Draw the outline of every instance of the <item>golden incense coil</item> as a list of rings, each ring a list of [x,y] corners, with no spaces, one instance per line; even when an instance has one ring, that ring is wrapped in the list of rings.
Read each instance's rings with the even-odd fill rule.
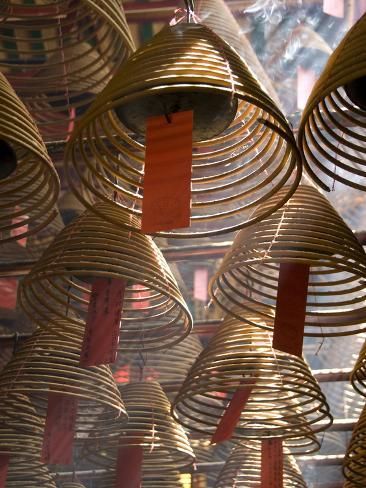
[[[351,374],[351,382],[354,389],[362,396],[366,397],[366,342],[362,348],[360,352]]]
[[[343,462],[343,473],[347,481],[354,487],[364,487],[366,483],[366,453],[365,449],[366,435],[366,408],[364,407],[359,419],[353,431],[351,439]]]
[[[54,480],[46,465],[42,464],[36,459],[30,459],[19,462],[16,461],[12,458],[10,458],[6,483],[6,488],[57,488]]]

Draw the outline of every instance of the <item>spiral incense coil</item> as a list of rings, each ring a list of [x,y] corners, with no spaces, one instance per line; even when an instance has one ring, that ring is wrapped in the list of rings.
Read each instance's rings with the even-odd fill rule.
[[[214,488],[246,488],[259,486],[261,479],[261,451],[252,450],[238,445],[232,452],[230,456],[219,475]],[[295,460],[292,456],[285,454],[283,458],[283,488],[306,488],[306,484],[303,478]]]
[[[202,345],[198,336],[191,334],[178,344],[167,349],[156,351],[151,351],[142,356],[138,352],[132,355],[124,353],[120,355],[116,362],[112,367],[116,381],[121,383],[125,381],[135,382],[140,380],[147,381],[155,380],[159,383],[168,396],[172,396],[177,393],[187,374],[192,365],[202,350]],[[118,374],[120,370],[122,375]]]
[[[143,475],[141,481],[141,488],[184,488],[185,486],[181,480],[179,471],[162,472],[160,476],[158,474],[152,475]],[[108,473],[108,474],[95,478],[98,488],[115,488],[116,486],[115,473]]]
[[[83,0],[79,2],[70,2],[66,0],[36,0],[30,3],[25,0],[9,0],[8,17],[2,19],[0,14],[0,70],[5,73],[36,121],[44,138],[48,140],[65,140],[72,129],[74,123],[90,104],[98,92],[102,90],[119,67],[135,49],[120,0]]]
[[[29,318],[41,327],[52,328],[59,334],[69,336],[69,328],[72,336],[74,330],[84,330],[91,292],[93,278],[105,278],[123,280],[127,286],[124,294],[119,346],[120,350],[144,350],[165,348],[179,342],[188,335],[192,327],[192,318],[170,270],[163,256],[151,238],[137,231],[130,231],[126,225],[130,222],[138,226],[138,219],[106,202],[96,205],[100,211],[114,214],[114,218],[119,220],[118,227],[105,221],[93,212],[88,211],[70,224],[59,234],[19,287],[19,303]]]
[[[357,360],[353,368],[351,375],[351,382],[354,389],[362,396],[366,397],[366,342],[365,342],[360,352]]]
[[[64,482],[61,488],[84,488],[86,487],[82,484],[78,482]]]
[[[191,465],[194,460],[194,454],[187,437],[182,427],[174,421],[170,414],[170,404],[160,385],[156,382],[139,382],[120,386],[120,390],[128,415],[128,423],[122,429],[120,438],[116,441],[114,447],[111,440],[109,447],[105,452],[104,467],[115,468],[118,447],[124,447],[143,446],[143,462],[142,469],[143,475],[155,476],[156,473],[160,474]],[[89,460],[95,465],[102,465],[102,460],[99,454],[104,451],[101,443],[99,453],[94,457],[94,448],[90,455]]]
[[[27,110],[3,74],[0,73],[0,192],[0,243],[21,239],[38,232],[53,220],[57,214],[55,207],[59,192],[59,179],[36,126]]]
[[[11,457],[10,459],[6,482],[6,488],[56,488],[55,482],[46,465],[41,463],[36,460],[29,460],[21,462],[15,462]]]
[[[250,387],[249,396],[231,437],[233,441],[269,437],[297,438],[306,437],[309,433],[309,427],[314,433],[326,428],[332,420],[326,400],[306,363],[301,358],[273,349],[270,334],[257,326],[239,321],[235,318],[227,317],[189,371],[188,375],[172,405],[174,418],[184,426],[210,436],[214,434],[236,391]],[[260,317],[251,315],[251,322],[259,325]],[[220,403],[212,404],[213,399],[221,399]]]
[[[304,156],[305,167],[312,178],[323,188],[329,191],[335,180],[361,190],[366,190],[366,171],[365,166],[366,144],[366,99],[364,89],[366,77],[366,54],[364,48],[366,29],[366,14],[360,19],[347,34],[329,59],[322,74],[313,89],[304,110],[299,131],[299,145]]]
[[[343,473],[346,479],[356,487],[364,487],[366,484],[366,454],[365,450],[366,434],[366,407],[364,407],[360,417],[353,431],[350,443],[347,450],[343,463]]]
[[[262,320],[257,325],[272,330],[276,306],[280,263],[296,263],[310,266],[310,271],[305,322],[305,336],[338,336],[354,334],[366,330],[365,321],[366,308],[365,304],[366,292],[363,284],[366,270],[366,256],[361,246],[351,231],[325,198],[313,187],[302,185],[288,203],[281,209],[260,223],[238,233],[230,250],[226,255],[219,269],[210,283],[210,292],[214,301],[228,313],[246,321],[248,313],[257,313],[262,303],[268,304],[268,313],[260,312]],[[272,199],[281,198],[281,192]]]
[[[202,0],[196,4],[195,13],[203,24],[207,25],[210,28],[230,45],[244,60],[256,76],[258,82],[260,81],[265,90],[276,104],[280,106],[278,95],[268,75],[259,60],[254,49],[228,6],[223,0]]]
[[[245,64],[232,48],[207,27],[199,24],[180,24],[168,26],[136,52],[99,95],[75,128],[66,148],[66,168],[71,189],[82,202],[108,220],[115,221],[116,213],[107,213],[103,207],[93,207],[87,193],[94,200],[112,200],[115,207],[124,208],[134,215],[140,215],[142,211],[142,196],[144,187],[145,125],[147,117],[194,109],[193,131],[191,224],[190,228],[156,233],[163,236],[184,237],[197,237],[221,234],[243,227],[268,215],[284,204],[296,189],[301,175],[301,164],[291,131],[283,115],[261,88]],[[262,203],[291,181],[275,206],[268,206],[253,219],[252,212]],[[79,189],[80,183],[88,192]]]
[[[0,455],[8,455],[17,462],[24,463],[25,458],[40,459],[44,426],[40,417],[38,416],[34,407],[27,396],[19,394],[15,394],[10,397],[2,395],[0,401]]]
[[[48,393],[58,393],[78,397],[78,407],[75,428],[77,439],[85,440],[86,433],[89,438],[108,436],[118,436],[120,431],[116,428],[122,421],[127,419],[127,414],[110,370],[108,366],[81,368],[79,364],[82,341],[80,335],[75,334],[72,339],[59,337],[46,331],[37,331],[19,347],[15,355],[2,372],[0,380],[0,392],[2,396],[11,398],[15,395],[22,394],[28,395],[42,419],[46,418],[48,397]]]

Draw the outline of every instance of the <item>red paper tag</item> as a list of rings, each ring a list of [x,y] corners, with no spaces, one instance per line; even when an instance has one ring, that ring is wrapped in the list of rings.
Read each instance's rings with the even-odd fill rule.
[[[167,118],[166,116],[152,117],[147,120],[146,137],[146,145],[144,187],[142,213],[142,232],[151,233],[186,227],[190,225],[191,178],[192,168],[192,145],[193,111],[187,111],[170,114]]]
[[[125,287],[125,281],[118,279],[98,278],[93,281],[86,323],[83,343],[80,356],[80,364],[82,367],[95,366],[112,363],[116,360],[119,338],[120,323]]]
[[[42,454],[42,462],[49,464],[71,464],[73,456],[73,443],[75,432],[75,426],[78,404],[78,398],[69,395],[53,392],[48,393],[48,404],[43,443]]]
[[[297,72],[297,107],[301,110],[305,108],[308,99],[315,84],[317,80],[317,76],[315,72],[311,69],[305,69],[298,65]]]
[[[7,479],[8,469],[10,457],[9,455],[0,455],[0,488],[5,488]]]
[[[307,264],[289,263],[280,263],[276,310],[273,335],[273,348],[291,354],[301,357],[302,353],[304,329],[306,313],[307,293],[310,268]]]
[[[269,439],[263,439],[261,445],[261,488],[283,488],[283,455],[282,438],[271,438]]]
[[[143,446],[127,446],[125,447],[120,447],[118,451],[116,474],[116,483],[115,488],[140,488],[142,485],[141,480],[143,457]]]
[[[224,414],[221,418],[216,430],[212,437],[211,442],[213,444],[225,441],[230,439],[240,418],[242,412],[249,398],[256,381],[255,378],[250,378],[243,380],[242,384],[246,385],[245,388],[238,388],[234,394]]]
[[[130,365],[128,364],[117,370],[113,375],[113,376],[117,384],[126,383],[128,383],[130,380]]]
[[[135,309],[145,309],[149,307],[150,303],[149,299],[150,295],[150,291],[145,289],[147,288],[143,285],[139,284],[135,284],[132,288],[134,292],[133,294],[133,298],[139,299],[137,301],[133,301],[132,304],[132,308]],[[146,298],[146,300],[143,299]]]
[[[197,268],[194,272],[194,298],[203,302],[207,302],[208,296],[208,268]]]
[[[15,309],[17,300],[17,290],[18,280],[15,278],[0,278],[0,308],[12,310]]]
[[[326,14],[337,17],[342,18],[344,17],[344,0],[323,0],[323,10]]]
[[[26,224],[17,227],[13,229],[11,229],[10,233],[11,237],[16,237],[20,235],[24,234],[28,232],[28,224]],[[22,215],[20,216],[12,219],[12,225],[19,224],[20,224],[28,219],[28,216]],[[23,238],[17,240],[17,243],[23,247],[26,247],[27,241],[27,237],[23,237]],[[20,207],[16,207],[15,210],[17,213],[20,209]]]

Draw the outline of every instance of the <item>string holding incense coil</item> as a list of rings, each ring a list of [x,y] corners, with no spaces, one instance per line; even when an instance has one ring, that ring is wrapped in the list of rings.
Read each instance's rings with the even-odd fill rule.
[[[366,482],[366,455],[364,445],[365,447],[366,435],[366,407],[364,407],[357,423],[353,431],[352,435],[343,463],[343,472],[344,476],[352,486],[359,487],[364,487]]]
[[[75,438],[83,442],[85,438],[106,437],[111,438],[119,435],[118,426],[122,422],[127,420],[127,414],[109,367],[104,365],[96,367],[83,368],[79,366],[82,337],[76,333],[72,338],[63,338],[46,331],[37,330],[31,337],[21,344],[13,358],[3,370],[0,379],[0,392],[3,397],[12,399],[16,394],[28,395],[41,418],[46,419],[48,397],[49,393],[58,393],[79,399],[75,425]]]
[[[43,328],[53,329],[56,333],[71,337],[75,330],[84,330],[93,280],[99,278],[122,280],[126,283],[122,309],[119,349],[123,351],[134,350],[145,350],[165,348],[179,342],[188,335],[192,327],[192,318],[175,280],[162,254],[151,238],[137,231],[129,230],[128,223],[138,226],[138,219],[106,202],[97,204],[98,212],[113,213],[115,220],[119,222],[118,227],[106,221],[93,212],[87,211],[63,230],[56,238],[30,272],[21,282],[19,292],[19,304],[30,319]]]
[[[366,78],[366,54],[364,48],[364,43],[366,31],[366,14],[353,26],[330,57],[322,74],[313,88],[303,113],[298,135],[299,145],[304,157],[305,168],[311,177],[324,189],[329,191],[335,180],[361,190],[366,190],[365,176],[366,132],[366,100],[364,89]]]
[[[360,395],[366,397],[366,343],[364,343],[363,347],[362,347],[356,362],[354,366],[352,371],[350,380],[353,387]]]
[[[338,336],[354,334],[365,330],[365,291],[363,283],[366,270],[366,256],[361,245],[342,219],[325,198],[314,187],[302,185],[286,205],[265,220],[238,233],[230,250],[225,256],[219,269],[209,285],[211,296],[216,303],[227,312],[243,320],[248,320],[247,314],[259,313],[263,320],[258,325],[272,331],[274,321],[280,265],[284,263],[296,263],[310,266],[310,270],[305,321],[305,336]],[[260,309],[262,302],[267,305],[266,313]],[[272,199],[281,198],[281,192]]]
[[[70,2],[66,0],[53,0],[49,2],[38,0],[30,3],[25,0],[9,0],[7,19],[0,19],[0,69],[5,73],[36,121],[44,138],[48,140],[64,140],[71,131],[74,123],[85,111],[99,91],[103,89],[121,64],[125,61],[134,49],[134,44],[119,0],[83,0],[79,2]]]
[[[53,220],[57,214],[55,206],[58,197],[60,184],[57,174],[36,126],[27,110],[3,74],[0,73],[0,184],[0,244],[21,239],[38,232]]]
[[[254,450],[238,445],[232,452],[219,475],[214,488],[242,488],[257,487],[261,480],[261,454],[260,449]],[[283,486],[287,488],[306,488],[306,484],[303,478],[295,460],[292,456],[286,453],[283,458]]]
[[[178,237],[197,237],[221,234],[243,227],[266,216],[284,204],[297,188],[301,175],[301,163],[291,130],[283,115],[261,88],[245,64],[232,48],[207,27],[199,24],[180,23],[174,26],[167,26],[134,54],[99,95],[75,128],[66,148],[65,163],[71,189],[82,202],[108,220],[115,221],[116,213],[107,213],[103,207],[91,207],[94,200],[113,200],[114,207],[127,209],[131,214],[140,215],[142,211],[142,196],[144,187],[145,123],[147,117],[191,110],[195,113],[193,128],[191,226],[184,229],[156,233],[163,236]],[[274,206],[268,206],[253,219],[252,212],[287,183],[286,190]]]
[[[108,449],[103,449],[103,442],[100,446],[99,454],[105,452],[105,459],[104,464],[100,455],[94,456],[95,448],[87,458],[95,465],[103,465],[108,468],[114,469],[117,457],[118,448],[123,448],[140,446],[143,450],[143,458],[142,471],[143,475],[155,476],[191,465],[194,461],[194,454],[184,430],[170,415],[170,404],[160,385],[156,382],[139,382],[119,386],[129,418],[128,422],[122,429],[119,439],[109,442]]]
[[[259,315],[252,314],[248,318],[252,324],[240,321],[230,316],[225,319],[207,346],[195,362],[172,405],[173,417],[184,426],[207,436],[212,436],[216,431],[237,390],[248,390],[248,397],[231,437],[233,441],[271,437],[294,438],[308,438],[309,432],[318,432],[327,428],[332,421],[327,402],[309,368],[302,358],[273,349],[271,335],[266,331],[259,327],[261,319]]]

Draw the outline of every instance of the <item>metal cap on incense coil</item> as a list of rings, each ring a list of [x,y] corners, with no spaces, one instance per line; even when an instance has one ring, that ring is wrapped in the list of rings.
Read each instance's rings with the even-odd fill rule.
[[[299,357],[273,349],[271,335],[260,327],[261,316],[253,314],[249,317],[254,326],[231,317],[226,318],[190,370],[172,406],[173,417],[185,427],[211,437],[214,434],[236,391],[242,389],[250,388],[248,399],[242,411],[231,438],[234,442],[268,437],[299,438],[308,438],[309,434],[323,430],[332,423],[332,418],[325,398],[305,361]]]
[[[191,226],[185,229],[162,232],[158,235],[177,237],[201,237],[228,232],[247,225],[253,221],[252,211],[287,183],[286,191],[276,205],[257,215],[255,220],[259,220],[283,205],[295,190],[301,175],[301,164],[292,133],[285,118],[261,88],[242,60],[229,45],[207,27],[199,24],[181,23],[174,26],[167,26],[150,41],[139,48],[100,94],[75,129],[66,148],[65,162],[71,188],[82,202],[90,207],[93,200],[112,200],[116,208],[124,208],[136,215],[141,215],[145,151],[144,140],[146,117],[190,110],[194,111],[193,138],[195,142],[193,147]],[[113,221],[116,214],[102,213],[103,208],[92,207],[106,219]],[[86,187],[88,192],[79,189],[79,184]]]
[[[66,0],[47,2],[36,0],[30,4],[25,0],[9,0],[8,10],[12,18],[0,19],[0,52],[1,58],[0,65],[1,71],[5,73],[39,125],[42,135],[49,140],[65,140],[75,121],[88,107],[98,92],[102,90],[121,64],[127,59],[134,49],[134,44],[126,21],[121,3],[117,0],[85,0],[78,2],[70,2]]]
[[[324,196],[311,186],[301,185],[294,195],[284,207],[262,221],[238,233],[230,250],[225,256],[219,269],[210,283],[210,293],[214,301],[228,313],[247,321],[250,313],[259,313],[263,319],[258,325],[272,331],[275,314],[280,263],[298,263],[310,266],[310,271],[305,322],[305,336],[338,336],[354,334],[365,330],[365,290],[363,282],[366,275],[366,256],[361,246],[352,232]],[[266,303],[267,311],[260,310],[262,303]],[[272,199],[281,198],[281,192]]]
[[[86,317],[91,294],[91,283],[97,278],[124,280],[127,287],[125,291],[122,310],[119,349],[124,351],[157,349],[165,348],[181,341],[188,335],[192,327],[192,318],[175,280],[162,254],[151,238],[138,231],[131,231],[127,225],[131,222],[136,228],[140,224],[136,217],[106,202],[97,204],[98,211],[112,213],[115,220],[119,222],[118,226],[104,220],[93,212],[87,211],[63,230],[56,238],[30,272],[21,282],[19,292],[19,303],[29,318],[43,328],[52,329],[60,335],[69,335],[69,327],[72,335],[74,330],[84,330]]]
[[[194,454],[183,428],[170,415],[170,403],[159,384],[155,382],[138,382],[119,386],[129,418],[128,423],[122,427],[120,437],[109,442],[107,448],[103,450],[103,443],[101,443],[99,453],[94,449],[87,458],[96,465],[103,465],[108,468],[114,469],[117,458],[118,447],[128,447],[141,446],[143,450],[143,459],[142,470],[143,476],[153,476],[191,465],[194,461]],[[104,452],[105,458],[104,464],[101,456]],[[93,457],[94,451],[98,456]]]
[[[219,475],[214,488],[242,488],[257,487],[261,480],[261,454],[260,449],[254,450],[241,446],[237,446],[232,452]],[[283,458],[283,486],[287,488],[306,488],[306,484],[303,478],[295,460],[292,456],[286,453]]]
[[[16,395],[23,394],[28,395],[41,418],[46,419],[48,393],[58,393],[71,396],[78,399],[78,407],[76,421],[75,437],[83,442],[87,433],[88,439],[119,436],[118,427],[122,421],[127,421],[127,414],[111,372],[108,366],[104,365],[95,367],[83,368],[79,366],[82,338],[80,334],[75,333],[72,338],[63,338],[45,331],[38,330],[31,337],[21,344],[12,359],[3,370],[0,376],[0,395],[12,398]]]
[[[0,243],[18,240],[41,230],[55,218],[57,214],[55,206],[58,197],[60,183],[56,172],[37,128],[27,110],[3,74],[0,73],[0,195]]]
[[[364,407],[360,417],[352,433],[352,435],[343,463],[343,473],[346,479],[353,486],[361,488],[365,486],[366,482],[366,453],[365,449],[366,435],[366,407]]]
[[[323,188],[329,191],[336,181],[361,190],[366,190],[366,171],[365,166],[366,144],[366,97],[365,93],[366,79],[366,53],[364,47],[366,32],[366,14],[353,26],[330,57],[319,79],[313,88],[303,113],[298,135],[299,145],[304,157],[305,168],[312,178]]]

